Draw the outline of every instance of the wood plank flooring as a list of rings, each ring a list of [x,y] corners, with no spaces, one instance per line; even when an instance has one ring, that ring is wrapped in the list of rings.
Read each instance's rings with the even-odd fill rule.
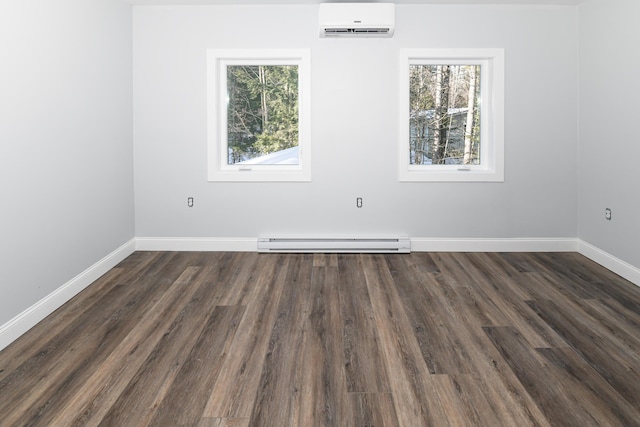
[[[401,255],[357,254],[283,254],[180,252],[136,252],[0,353],[0,426],[235,426],[351,426],[358,427],[407,426],[640,426],[640,289],[576,253],[416,253]]]

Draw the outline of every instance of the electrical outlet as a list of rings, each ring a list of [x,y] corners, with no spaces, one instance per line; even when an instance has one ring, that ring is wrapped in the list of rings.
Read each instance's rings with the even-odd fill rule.
[[[358,208],[362,208],[363,204],[363,200],[362,197],[358,197],[356,200],[356,207]]]
[[[612,212],[610,208],[606,208],[605,211],[605,219],[609,221],[611,221],[612,217]]]
[[[187,202],[187,206],[190,207],[190,208],[194,206],[194,198],[192,197],[188,197]]]

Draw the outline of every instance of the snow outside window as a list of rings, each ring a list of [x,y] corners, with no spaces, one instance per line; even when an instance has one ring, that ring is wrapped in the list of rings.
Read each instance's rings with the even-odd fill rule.
[[[401,49],[400,54],[400,100],[399,181],[504,181],[504,49]]]
[[[208,171],[209,181],[310,181],[309,114],[310,79],[309,50],[209,50],[207,54],[208,66]]]

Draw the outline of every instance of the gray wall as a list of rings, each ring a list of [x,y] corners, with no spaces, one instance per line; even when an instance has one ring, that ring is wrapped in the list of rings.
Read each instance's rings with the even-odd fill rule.
[[[0,326],[11,319],[134,237],[132,121],[131,6],[120,1],[106,0],[31,0],[27,1],[3,1],[0,6],[0,181],[2,212],[0,247],[0,290]]]
[[[640,98],[640,56],[638,52],[640,44],[640,28],[636,22],[640,12],[640,3],[636,0],[596,0],[580,6],[580,75],[579,215],[579,238],[640,269],[640,152],[640,138],[638,112],[638,102]],[[606,207],[612,209],[612,221],[605,220]]]
[[[396,233],[416,237],[575,237],[577,233],[577,71],[578,31],[576,7],[397,5],[396,34],[392,39],[327,40],[318,38],[317,6],[195,6],[186,7],[134,6],[134,88],[136,235],[140,237],[256,237],[263,234],[367,234]],[[398,49],[406,47],[504,47],[506,52],[505,183],[399,183],[397,179],[398,91]],[[206,177],[207,118],[205,57],[207,48],[311,48],[312,69],[312,183],[208,183]],[[364,208],[355,208],[355,197],[364,197]],[[195,208],[187,208],[187,196],[195,197]]]

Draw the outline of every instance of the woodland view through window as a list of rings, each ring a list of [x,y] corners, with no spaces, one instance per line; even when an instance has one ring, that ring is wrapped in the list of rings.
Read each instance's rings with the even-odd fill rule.
[[[209,51],[209,121],[210,125],[209,140],[209,180],[266,181],[306,180],[310,178],[309,171],[307,117],[308,80],[307,53],[303,51],[244,51],[240,50],[218,51]]]
[[[480,83],[481,67],[477,65],[410,65],[410,165],[433,164],[449,164],[476,165],[480,163]]]
[[[402,49],[401,54],[401,92],[400,117],[401,123],[400,146],[400,181],[503,181],[503,54],[501,49]]]
[[[262,164],[266,165],[289,164],[299,164],[299,159],[297,153],[298,139],[298,67],[294,65],[230,65],[226,67],[227,95],[227,134],[228,164]]]

